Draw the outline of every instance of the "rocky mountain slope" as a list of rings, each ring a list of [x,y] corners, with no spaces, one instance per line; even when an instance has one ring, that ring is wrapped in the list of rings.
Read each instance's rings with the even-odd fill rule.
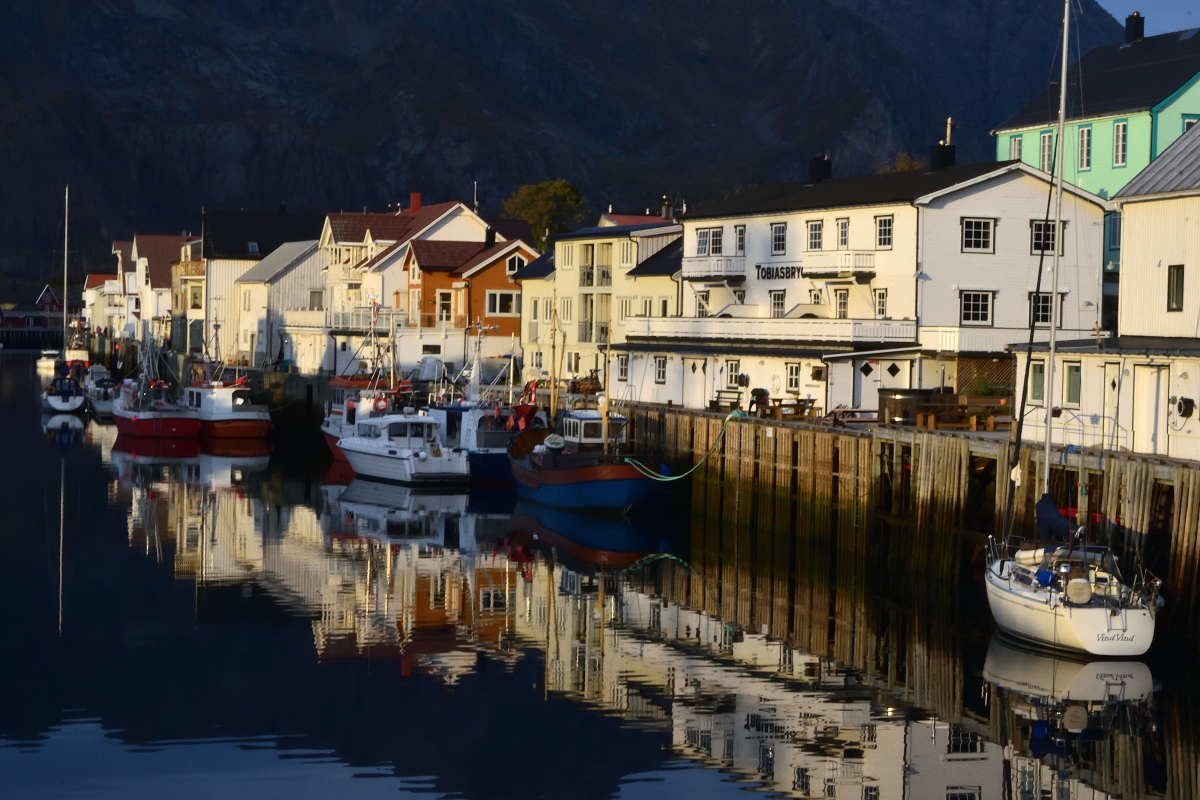
[[[579,184],[595,207],[643,208],[667,190],[696,202],[731,185],[802,178],[811,155],[831,152],[836,175],[867,171],[901,150],[924,153],[953,115],[960,160],[982,160],[993,153],[987,132],[1045,84],[1053,63],[1061,5],[1051,0],[617,0],[48,0],[0,2],[0,243],[0,267],[49,272],[61,219],[62,185],[72,183],[76,230],[88,265],[107,264],[105,241],[133,233],[197,229],[200,207],[241,208],[380,209],[419,190],[430,200],[469,197],[477,180],[482,205],[493,208],[519,184],[563,176]],[[1083,48],[1120,38],[1120,26],[1092,0],[1084,0],[1078,39]]]

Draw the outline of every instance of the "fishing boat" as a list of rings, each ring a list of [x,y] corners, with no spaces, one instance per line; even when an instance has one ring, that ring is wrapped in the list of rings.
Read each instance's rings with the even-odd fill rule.
[[[112,407],[115,393],[119,384],[113,378],[108,369],[101,365],[90,365],[84,378],[84,392],[87,398],[88,407],[95,416],[102,418],[109,418],[112,414]]]
[[[138,379],[127,379],[120,384],[112,408],[114,420],[120,434],[129,437],[170,438],[198,438],[201,426],[198,411],[177,400],[171,385],[158,376],[157,367],[159,352],[144,339],[139,346],[140,373]]]
[[[336,444],[357,475],[409,484],[448,484],[468,481],[470,476],[467,454],[462,449],[445,447],[441,440],[436,422],[426,415],[418,415],[409,407],[401,413],[373,412],[371,416],[358,417],[353,434],[338,440]]]
[[[251,392],[247,379],[240,378],[233,381],[207,380],[190,385],[183,391],[186,405],[197,412],[201,427],[201,435],[207,438],[260,439],[266,437],[271,429],[271,419],[269,410],[266,406],[253,403]]]
[[[359,417],[372,413],[382,413],[390,409],[393,404],[386,389],[387,385],[379,374],[336,376],[329,382],[331,398],[321,425],[321,431],[335,459],[343,461],[347,460],[337,444],[340,439],[354,435]]]
[[[53,374],[57,372],[61,361],[62,351],[55,349],[42,349],[35,365],[39,374]]]

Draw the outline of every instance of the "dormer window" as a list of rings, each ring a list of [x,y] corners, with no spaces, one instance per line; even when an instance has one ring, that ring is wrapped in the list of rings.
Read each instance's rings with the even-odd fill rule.
[[[248,252],[256,254],[259,253],[259,247],[257,241],[251,241],[247,243]]]
[[[506,264],[506,273],[511,275],[526,265],[526,260],[521,256],[515,255],[508,258]]]

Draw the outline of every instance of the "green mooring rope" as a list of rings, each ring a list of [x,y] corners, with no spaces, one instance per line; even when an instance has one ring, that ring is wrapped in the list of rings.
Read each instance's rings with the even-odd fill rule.
[[[718,436],[709,451],[692,467],[680,475],[664,476],[654,471],[649,467],[634,458],[626,457],[623,461],[632,466],[645,477],[660,481],[667,482],[679,480],[688,476],[702,465],[716,450],[724,437],[729,420],[735,417],[748,417],[745,412],[735,409],[725,418]]]

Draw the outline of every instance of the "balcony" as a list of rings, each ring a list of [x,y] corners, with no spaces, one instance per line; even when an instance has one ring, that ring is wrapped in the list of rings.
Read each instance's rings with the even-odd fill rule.
[[[179,273],[180,277],[205,277],[205,262],[201,260],[194,260],[192,261],[184,261],[179,264]]]
[[[755,318],[668,318],[631,318],[626,320],[626,335],[631,338],[713,340],[746,340],[764,343],[824,342],[835,343],[911,343],[916,341],[917,329],[915,321],[891,320]]]
[[[608,341],[608,335],[609,327],[607,322],[594,322],[590,320],[583,320],[578,323],[578,343],[585,343],[606,344]]]
[[[583,343],[591,343],[593,336],[593,323],[589,320],[583,320],[578,323],[578,342]]]
[[[594,266],[590,265],[581,265],[579,269],[579,287],[591,287],[595,285],[595,271]]]
[[[326,326],[326,312],[322,310],[288,310],[283,312],[284,321],[284,325],[290,327],[301,327],[322,328]]]
[[[838,251],[836,252],[815,252],[805,253],[801,267],[802,277],[872,276],[875,272],[875,253],[871,251]]]
[[[460,329],[467,327],[468,320],[466,315],[440,312],[428,312],[410,315],[407,311],[382,309],[376,314],[369,310],[341,311],[295,311],[285,312],[285,320],[289,324],[307,324],[299,322],[291,323],[294,314],[296,319],[309,319],[305,315],[313,315],[311,319],[316,319],[318,314],[325,316],[327,326],[333,330],[368,331],[373,327],[378,332],[385,333],[393,327],[399,328]]]
[[[746,261],[744,257],[723,257],[706,256],[682,258],[682,270],[684,278],[690,280],[715,279],[727,279],[731,278],[744,279],[746,270]]]
[[[596,286],[601,287],[612,286],[612,270],[611,265],[598,265],[596,272]]]

